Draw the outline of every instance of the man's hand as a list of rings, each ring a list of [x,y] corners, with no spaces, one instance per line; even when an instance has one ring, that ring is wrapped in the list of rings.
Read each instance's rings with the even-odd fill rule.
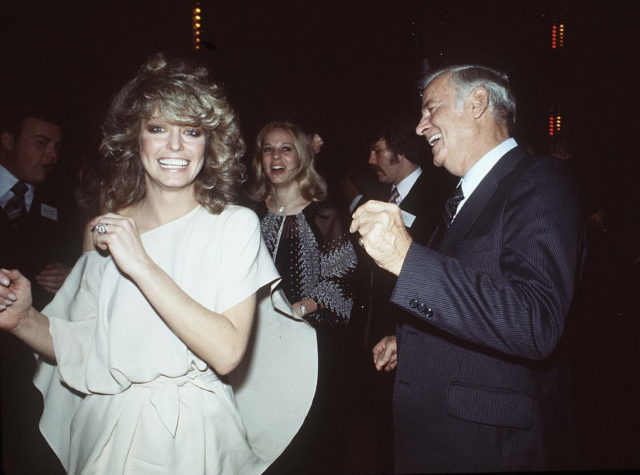
[[[49,293],[54,294],[58,291],[71,271],[71,269],[60,263],[53,263],[47,265],[43,270],[34,277],[35,282],[43,288]]]
[[[374,365],[378,371],[382,371],[389,372],[395,369],[397,365],[397,344],[395,335],[390,335],[382,338],[372,349]]]
[[[350,227],[350,232],[360,232],[360,243],[368,254],[373,258],[377,265],[397,276],[400,272],[412,240],[405,227],[400,208],[395,204],[371,200],[358,208],[352,216],[353,220]]]

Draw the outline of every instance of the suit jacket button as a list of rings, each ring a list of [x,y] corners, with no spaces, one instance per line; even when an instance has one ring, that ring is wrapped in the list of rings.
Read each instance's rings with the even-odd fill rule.
[[[427,308],[426,311],[425,316],[426,314],[427,318],[429,318],[433,317],[433,310],[431,308]]]
[[[409,303],[409,306],[412,308],[416,308],[418,305],[418,300],[416,299],[411,299]]]
[[[425,304],[424,303],[420,303],[417,308],[420,313],[425,314],[427,310],[427,308]]]

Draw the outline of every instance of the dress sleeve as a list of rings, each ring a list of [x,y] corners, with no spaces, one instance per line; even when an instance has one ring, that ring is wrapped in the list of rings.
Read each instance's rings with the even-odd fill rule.
[[[351,283],[357,262],[356,255],[339,213],[333,208],[321,208],[311,217],[312,226],[316,228],[321,237],[318,248],[320,253],[320,278],[311,296],[320,304],[320,309],[311,317],[320,322],[327,322],[345,324],[349,321],[353,304],[353,295]]]
[[[39,359],[33,383],[43,395],[44,408],[40,423],[40,428],[44,436],[64,466],[68,468],[70,425],[76,410],[87,391],[85,383],[84,372],[88,349],[92,343],[95,330],[97,307],[97,294],[99,286],[100,261],[104,260],[94,250],[81,256],[53,300],[42,312],[50,320],[50,330],[54,344],[54,350],[58,364],[54,366],[43,359]]]
[[[50,328],[58,370],[63,381],[77,391],[87,394],[85,375],[86,365],[91,346],[93,345],[97,314],[97,301],[100,285],[100,266],[98,262],[103,259],[95,252],[83,254],[76,264],[62,287],[57,293],[53,301],[43,310],[43,314],[49,319]]]
[[[248,297],[262,287],[276,280],[279,276],[271,259],[261,235],[260,223],[255,213],[245,208],[238,208],[225,225],[228,232],[222,242],[222,267],[225,271],[225,278],[219,293],[220,303],[219,308],[223,311],[237,304]]]

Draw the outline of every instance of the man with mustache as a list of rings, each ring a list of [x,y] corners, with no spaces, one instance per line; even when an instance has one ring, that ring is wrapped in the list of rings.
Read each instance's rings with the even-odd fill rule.
[[[395,115],[380,122],[369,135],[371,142],[368,164],[375,170],[381,186],[371,193],[358,196],[354,205],[359,206],[370,200],[390,201],[399,206],[405,228],[414,241],[425,244],[438,223],[446,194],[453,188],[449,175],[432,167],[423,170],[420,164],[429,156],[423,140],[415,134],[415,120],[409,115]],[[376,446],[377,469],[383,472],[391,472],[391,400],[393,385],[393,373],[378,375],[371,365],[371,351],[373,346],[381,340],[385,341],[394,334],[396,323],[406,315],[403,311],[389,302],[395,281],[395,276],[377,266],[360,246],[355,246],[359,251],[359,266],[356,277],[357,285],[354,325],[358,325],[359,345],[364,351],[358,376],[364,378],[364,383],[359,385],[364,395],[357,402],[376,422],[375,426],[367,429],[366,433],[375,440],[370,443]]]

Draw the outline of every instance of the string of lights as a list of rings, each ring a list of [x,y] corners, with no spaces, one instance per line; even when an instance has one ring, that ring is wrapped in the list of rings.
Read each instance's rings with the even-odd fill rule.
[[[202,10],[200,2],[196,1],[193,6],[192,11],[192,17],[193,39],[193,47],[194,51],[198,51],[201,47],[202,19]]]

